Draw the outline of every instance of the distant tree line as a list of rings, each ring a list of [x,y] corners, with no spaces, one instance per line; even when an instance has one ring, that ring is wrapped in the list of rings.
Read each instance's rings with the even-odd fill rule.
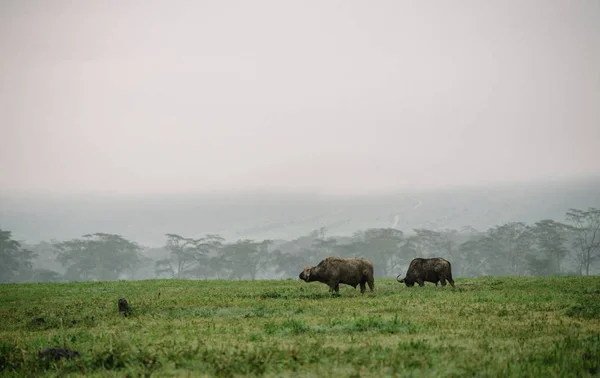
[[[522,222],[510,222],[481,232],[469,226],[459,230],[417,228],[408,233],[392,228],[377,228],[358,231],[350,236],[329,236],[325,227],[290,241],[244,239],[229,243],[221,235],[210,234],[197,238],[167,233],[164,247],[146,248],[119,235],[101,233],[89,234],[73,240],[44,242],[32,245],[14,240],[10,231],[0,230],[0,282],[43,282],[135,279],[150,278],[219,279],[295,278],[304,266],[318,263],[323,258],[333,255],[345,257],[367,256],[374,263],[377,277],[393,277],[403,272],[414,257],[443,257],[451,261],[455,277],[472,277],[482,275],[538,276],[549,275],[590,275],[600,259],[600,210],[593,207],[586,210],[571,209],[566,213],[564,222],[546,219],[530,224]]]

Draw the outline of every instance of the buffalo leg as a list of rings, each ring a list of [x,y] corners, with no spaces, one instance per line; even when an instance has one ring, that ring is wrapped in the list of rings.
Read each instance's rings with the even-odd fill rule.
[[[328,286],[330,286],[330,292],[334,292],[338,293],[339,291],[339,283],[332,283]]]
[[[374,280],[367,280],[367,283],[369,286],[370,291],[373,292],[374,290]]]
[[[424,285],[424,281],[422,280],[417,280],[418,285],[421,287],[425,286]]]
[[[453,278],[452,277],[451,272],[448,277],[448,280],[450,284],[453,288],[455,287]]]
[[[366,288],[366,284],[365,281],[364,281],[360,283],[360,286],[361,294],[365,292]]]
[[[445,287],[447,283],[446,284],[446,279],[443,277],[441,277],[440,280],[442,287]]]

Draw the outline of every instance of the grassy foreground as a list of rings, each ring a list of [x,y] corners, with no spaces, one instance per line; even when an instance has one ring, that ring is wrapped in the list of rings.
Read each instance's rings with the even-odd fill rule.
[[[407,376],[592,376],[600,375],[600,277],[506,278],[487,278],[458,279],[456,289],[432,286],[407,288],[391,279],[377,279],[375,293],[361,296],[359,291],[342,284],[339,296],[329,294],[326,285],[295,280],[265,281],[195,281],[161,280],[126,282],[0,285],[0,376],[82,376],[232,376],[247,375],[316,377]],[[65,347],[81,353],[79,358],[55,361],[39,357],[39,351],[48,347]],[[118,316],[116,301],[125,296],[133,310],[129,317]]]

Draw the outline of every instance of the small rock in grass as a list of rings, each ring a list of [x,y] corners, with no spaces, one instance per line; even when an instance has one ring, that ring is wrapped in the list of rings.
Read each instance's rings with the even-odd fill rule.
[[[31,324],[36,325],[41,325],[45,323],[45,318],[41,317],[36,317],[31,320]]]
[[[40,357],[45,358],[49,358],[53,360],[58,360],[62,358],[72,359],[80,356],[80,354],[76,351],[71,350],[63,348],[51,347],[52,348],[47,348],[39,352]]]

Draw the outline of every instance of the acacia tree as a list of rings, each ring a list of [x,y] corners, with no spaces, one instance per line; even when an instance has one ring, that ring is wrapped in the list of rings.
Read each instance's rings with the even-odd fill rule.
[[[207,234],[206,236],[193,241],[193,245],[196,250],[195,258],[197,263],[194,267],[189,269],[189,274],[198,277],[213,277],[218,276],[218,272],[222,269],[222,251],[225,239],[217,234]]]
[[[276,272],[282,273],[287,277],[297,277],[300,271],[306,266],[310,265],[310,251],[306,250],[305,253],[296,254],[290,253],[286,253],[278,249],[271,253],[271,258],[276,267]]]
[[[419,256],[423,257],[436,255],[441,256],[453,261],[458,257],[457,250],[458,245],[457,241],[459,238],[458,231],[453,229],[433,230],[422,228],[412,230],[415,232],[414,239],[414,243],[418,246]]]
[[[220,268],[220,256],[224,240],[220,235],[214,234],[210,234],[198,239],[188,238],[175,234],[166,234],[167,238],[165,249],[169,252],[169,256],[163,259],[156,261],[155,268],[155,272],[158,277],[164,275],[169,278],[200,277],[206,275],[215,275]]]
[[[323,227],[319,229],[314,231],[310,235],[314,237],[314,240],[312,246],[311,257],[315,260],[320,260],[329,256],[333,254],[336,249],[337,245],[337,240],[332,237],[326,237],[327,228]]]
[[[509,223],[491,228],[486,233],[486,238],[482,241],[492,253],[491,257],[497,273],[516,275],[524,274],[526,257],[530,250],[533,241],[532,237],[531,228],[522,222],[511,222]]]
[[[488,252],[486,236],[476,236],[460,244],[459,251],[461,258],[461,269],[459,274],[462,276],[475,276],[490,273],[490,256]]]
[[[437,242],[440,251],[445,254],[448,259],[452,261],[458,257],[458,253],[457,249],[458,245],[457,241],[459,237],[457,230],[453,229],[445,229],[438,231],[439,235]]]
[[[89,280],[93,279],[104,280],[117,280],[122,273],[136,268],[141,261],[141,247],[136,243],[128,240],[119,235],[104,233],[87,234],[80,239],[52,243],[57,253],[57,260],[66,267],[65,277],[69,280]]]
[[[92,250],[97,260],[96,269],[94,273],[100,280],[116,280],[124,273],[129,272],[133,272],[143,260],[141,254],[142,247],[137,243],[126,239],[119,235],[104,233],[97,233],[93,234],[84,235],[88,243],[88,247]]]
[[[428,251],[429,255],[438,254],[443,256],[452,261],[458,256],[457,252],[457,241],[459,238],[459,234],[457,230],[452,229],[436,230],[431,230],[422,228],[420,229],[414,229],[417,239],[420,243],[423,249]]]
[[[421,239],[418,235],[412,235],[405,237],[404,241],[400,247],[400,251],[402,256],[403,256],[407,259],[412,259],[418,257],[422,257],[426,256],[426,247]]]
[[[0,282],[5,282],[24,281],[30,278],[32,273],[32,261],[36,256],[36,254],[29,250],[22,247],[20,243],[12,238],[12,232],[0,229]]]
[[[66,241],[53,241],[52,245],[55,249],[57,255],[56,260],[62,264],[66,268],[65,279],[69,281],[86,281],[93,278],[93,272],[96,266],[96,256],[89,250],[87,241],[82,239],[74,239]]]
[[[182,278],[189,274],[189,271],[198,264],[201,253],[198,249],[198,241],[191,238],[186,238],[176,234],[166,234],[167,240],[165,248],[170,254],[170,256],[156,262],[156,274],[159,276],[166,273],[172,277]]]
[[[542,273],[559,273],[561,270],[561,262],[567,254],[565,243],[567,239],[566,234],[567,228],[565,224],[550,219],[546,219],[535,223],[531,229],[537,245],[540,251],[546,259],[547,264],[543,264],[544,260],[538,258],[537,260],[542,263],[542,267],[546,267],[546,272]]]
[[[600,257],[600,209],[592,208],[588,208],[587,211],[575,209],[570,209],[566,214],[566,219],[571,225],[571,229],[575,238],[574,243],[576,254],[576,258],[579,265],[580,275],[585,269],[585,274],[589,275],[590,266],[592,262]]]
[[[275,273],[283,274],[288,277],[292,277],[297,276],[300,270],[305,266],[318,263],[321,257],[325,255],[337,254],[339,246],[336,239],[330,237],[326,237],[326,228],[322,227],[307,234],[287,242],[279,243],[274,251],[270,252],[269,256],[265,260],[275,271]]]
[[[63,266],[56,258],[56,251],[52,243],[48,241],[41,241],[41,242],[34,244],[21,243],[23,247],[34,252],[37,256],[33,261],[33,279],[38,282],[54,281],[60,280],[65,270]]]
[[[398,262],[398,256],[400,253],[400,248],[403,241],[403,233],[399,230],[391,228],[375,228],[357,232],[353,236],[353,243],[344,247],[353,251],[355,257],[367,257],[373,262],[376,271],[379,271],[381,275],[389,277],[394,275],[394,270]],[[368,250],[368,256],[364,255]]]
[[[235,243],[225,245],[223,249],[223,255],[224,267],[231,272],[230,277],[240,279],[248,274],[253,281],[262,269],[263,270],[268,259],[268,248],[272,241],[270,240],[264,240],[260,242],[248,239],[239,240]]]

